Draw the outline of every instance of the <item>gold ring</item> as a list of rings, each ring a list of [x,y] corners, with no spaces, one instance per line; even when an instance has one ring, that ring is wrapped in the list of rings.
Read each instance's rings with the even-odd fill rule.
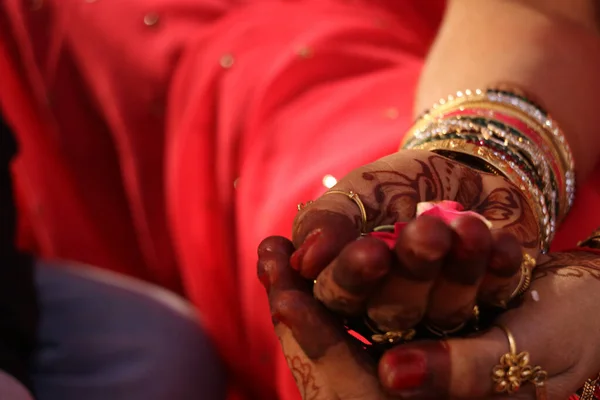
[[[523,253],[523,260],[521,264],[521,274],[519,282],[517,286],[512,293],[509,298],[509,302],[516,298],[522,296],[530,288],[532,280],[532,273],[533,269],[536,265],[536,260],[527,253]]]
[[[546,400],[546,393],[545,382],[547,378],[547,372],[538,366],[533,367],[529,365],[530,357],[529,352],[524,352],[518,353],[514,336],[506,326],[498,324],[498,327],[503,330],[507,337],[509,345],[509,352],[502,356],[498,365],[494,366],[492,370],[492,378],[495,384],[494,389],[496,393],[506,393],[511,395],[517,392],[524,383],[531,382],[536,386],[536,393],[538,400]]]
[[[338,190],[332,190],[325,193],[324,195],[337,194],[341,194],[347,197],[355,203],[358,207],[360,212],[362,225],[361,230],[362,233],[366,233],[367,225],[367,215],[365,207],[363,203],[358,194],[352,191],[346,192]]]
[[[313,203],[313,202],[314,201],[310,200],[305,203],[300,203],[297,205],[297,209],[298,211],[302,211],[305,207]]]
[[[364,322],[368,329],[372,331],[371,339],[374,343],[381,344],[386,343],[391,344],[404,343],[412,340],[415,336],[417,332],[413,329],[402,330],[396,331],[390,331],[384,332],[374,327],[369,318],[365,316]]]
[[[425,324],[425,328],[431,333],[439,337],[445,338],[462,330],[466,326],[469,321],[465,321],[458,325],[457,327],[447,330],[442,329],[434,325],[430,324]],[[472,312],[472,320],[475,321],[475,325],[476,325],[475,329],[478,330],[477,324],[479,320],[479,313],[480,315],[479,306],[475,305]]]

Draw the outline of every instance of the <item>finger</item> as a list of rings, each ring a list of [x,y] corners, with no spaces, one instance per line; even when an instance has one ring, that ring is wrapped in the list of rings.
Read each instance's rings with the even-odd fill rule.
[[[365,311],[365,300],[377,286],[381,280],[389,271],[391,263],[392,255],[385,243],[374,238],[366,237],[350,243],[345,247],[337,258],[319,275],[314,287],[314,295],[329,309],[347,315],[358,315]]]
[[[312,393],[304,398],[328,399],[351,398],[359,400],[366,399],[384,399],[375,372],[375,368],[362,349],[358,347],[344,330],[312,295],[309,288],[297,272],[290,268],[289,261],[290,249],[280,244],[281,238],[270,238],[268,243],[263,242],[259,249],[259,271],[263,271],[268,277],[261,280],[269,282],[269,301],[276,332],[281,342],[291,368],[296,368],[300,365],[311,372],[310,376],[297,377],[314,383],[306,388]]]
[[[258,252],[257,275],[269,295],[273,283],[278,282],[281,272],[285,270],[281,265],[286,265],[287,261],[294,250],[293,244],[286,238],[278,236],[272,236],[263,240],[259,245]]]
[[[327,383],[324,376],[316,371],[316,367],[296,342],[290,330],[278,321],[276,314],[272,312],[272,320],[287,363],[296,381],[302,399],[329,400],[338,399]],[[295,287],[299,290],[304,290],[302,282],[291,273],[285,273],[289,258],[293,251],[293,244],[283,237],[271,237],[264,240],[259,246],[258,276],[268,293],[270,298],[273,291],[289,290],[293,291]]]
[[[382,331],[400,331],[414,327],[422,318],[426,311],[429,294],[446,256],[452,245],[452,231],[442,220],[426,216],[422,216],[408,223],[399,235],[395,249],[399,261],[394,267],[391,274],[385,281],[384,285],[372,298],[368,306],[368,315]]]
[[[319,274],[339,253],[347,244],[360,236],[360,228],[353,218],[353,214],[357,211],[352,209],[352,201],[344,196],[337,196],[329,195],[319,200],[319,207],[329,207],[329,209],[316,208],[311,205],[307,211],[301,213],[296,220],[294,230],[294,242],[297,248],[290,261],[292,268],[296,270],[304,277],[310,279],[316,278]]]
[[[520,277],[520,267],[523,260],[523,250],[517,239],[513,235],[503,231],[492,231],[492,249],[487,271],[483,281],[479,289],[478,297],[481,303],[485,303],[491,305],[496,305],[505,306],[508,302],[512,293],[518,284]]]
[[[472,317],[473,308],[475,304],[479,286],[484,276],[491,252],[491,246],[492,242],[490,230],[480,219],[466,216],[456,219],[451,223],[454,233],[453,245],[436,281],[431,293],[426,316],[428,322],[441,329],[451,329],[455,328]]]
[[[506,334],[500,328],[494,328],[477,336],[443,341],[415,343],[397,347],[387,352],[379,362],[379,375],[383,386],[390,393],[404,399],[475,399],[490,398],[494,393],[493,368],[500,363],[500,358],[510,350]],[[502,316],[499,322],[510,329],[515,339],[517,352],[528,352],[530,356],[529,365],[542,367],[548,374],[547,389],[550,400],[567,398],[593,370],[580,371],[576,365],[581,356],[577,349],[584,346],[573,346],[573,338],[564,327],[577,326],[578,317],[571,310],[577,306],[578,300],[567,294],[564,287],[559,287],[553,282],[533,286],[539,292],[540,302],[527,297],[520,308],[509,311]],[[535,399],[535,387],[530,383],[525,383],[516,396],[494,395],[492,398]],[[566,316],[560,319],[560,327],[556,324],[557,320],[549,317],[558,313]],[[571,374],[581,375],[575,380]]]

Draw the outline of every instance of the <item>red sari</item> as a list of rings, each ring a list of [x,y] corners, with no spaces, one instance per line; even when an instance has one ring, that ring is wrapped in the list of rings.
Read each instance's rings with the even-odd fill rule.
[[[230,371],[232,392],[245,399],[298,399],[298,394],[273,332],[263,290],[255,276],[256,248],[261,239],[272,234],[289,235],[297,203],[322,194],[324,176],[341,177],[356,167],[395,151],[411,119],[411,104],[418,74],[443,12],[443,1],[382,0],[378,1],[309,0],[295,1],[249,0],[142,0],[112,1],[48,0],[44,1],[3,0],[0,21],[0,103],[7,119],[15,125],[22,152],[15,171],[22,215],[22,242],[43,257],[73,259],[152,281],[183,294],[196,304]],[[569,247],[600,224],[597,205],[600,200],[599,180],[579,192],[577,205],[557,237],[557,247]]]

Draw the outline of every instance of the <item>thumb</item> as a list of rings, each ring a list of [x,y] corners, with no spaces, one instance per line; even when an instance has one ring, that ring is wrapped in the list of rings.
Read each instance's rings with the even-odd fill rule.
[[[440,341],[423,342],[396,347],[385,354],[380,361],[379,368],[379,374],[382,385],[388,392],[403,399],[439,399],[450,398],[461,399],[488,398],[493,393],[492,369],[498,362],[502,354],[508,353],[508,343],[506,337],[500,329],[495,328],[490,331],[478,337]]]
[[[440,341],[422,342],[394,348],[385,354],[379,362],[379,375],[382,385],[386,391],[403,399],[476,399],[493,397],[497,399],[536,399],[536,386],[527,380],[517,381],[516,394],[497,393],[493,372],[503,356],[510,353],[509,340],[504,330],[494,327],[489,331],[477,336]],[[519,366],[528,365],[532,368],[539,366],[547,373],[546,391],[553,396],[548,398],[565,398],[577,388],[577,382],[571,388],[562,375],[573,366],[571,356],[564,352],[561,357],[556,357],[556,353],[548,350],[564,348],[562,334],[556,332],[556,324],[540,316],[532,316],[526,309],[517,309],[503,316],[503,326],[507,327],[514,339],[517,354],[527,352],[529,361]],[[512,368],[511,373],[521,371],[517,368]]]
[[[566,279],[552,274],[537,279],[531,287],[538,293],[537,300],[527,295],[521,306],[502,315],[499,322],[510,331],[514,340],[517,353],[526,352],[530,355],[528,363],[531,367],[539,366],[549,374],[545,385],[550,399],[565,399],[572,393],[589,377],[596,373],[597,363],[590,363],[588,353],[596,338],[585,333],[596,327],[591,318],[581,318],[592,313],[596,306],[593,299],[583,301],[581,296],[573,296],[573,293],[590,293],[585,279]],[[478,336],[444,341],[420,342],[397,347],[384,354],[379,365],[379,377],[384,388],[391,393],[405,399],[463,399],[488,398],[494,394],[495,384],[492,373],[502,356],[510,352],[508,336],[502,329],[496,327]],[[516,397],[505,394],[494,395],[494,399],[536,399],[534,384],[524,382]],[[582,328],[582,324],[591,328]]]

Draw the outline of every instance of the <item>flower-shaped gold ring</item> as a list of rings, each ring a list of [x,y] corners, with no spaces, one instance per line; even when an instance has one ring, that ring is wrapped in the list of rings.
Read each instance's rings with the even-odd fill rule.
[[[514,337],[508,328],[502,325],[498,325],[504,332],[508,338],[509,346],[509,352],[503,355],[500,359],[499,364],[494,367],[492,371],[492,378],[494,382],[494,391],[497,393],[506,393],[511,395],[517,392],[523,384],[532,383],[536,386],[536,392],[538,400],[546,400],[545,387],[545,382],[547,378],[547,373],[540,366],[530,366],[530,356],[528,352],[517,352],[516,342]]]

